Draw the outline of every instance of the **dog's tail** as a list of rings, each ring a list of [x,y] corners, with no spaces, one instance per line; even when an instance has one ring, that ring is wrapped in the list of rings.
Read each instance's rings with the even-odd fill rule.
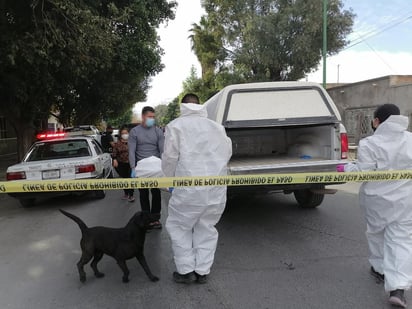
[[[88,228],[86,224],[78,217],[72,214],[61,209],[59,209],[60,212],[74,221],[78,224],[82,232],[85,232]]]

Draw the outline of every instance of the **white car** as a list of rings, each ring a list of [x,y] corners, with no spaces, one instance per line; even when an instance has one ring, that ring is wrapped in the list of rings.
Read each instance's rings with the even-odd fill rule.
[[[7,172],[7,181],[46,180],[65,180],[104,178],[108,178],[112,177],[112,159],[109,153],[104,153],[99,143],[93,137],[80,136],[75,137],[70,137],[39,141],[34,143],[25,156],[22,162],[8,167]],[[22,193],[10,193],[10,195],[20,200],[21,204],[26,207],[34,204],[36,198],[45,195],[58,195],[70,193],[66,191],[60,192],[44,192]],[[96,198],[105,198],[105,191],[94,191]]]
[[[90,136],[97,140],[101,145],[101,132],[93,125],[78,125],[80,126],[71,127],[67,127],[63,129],[65,136]]]

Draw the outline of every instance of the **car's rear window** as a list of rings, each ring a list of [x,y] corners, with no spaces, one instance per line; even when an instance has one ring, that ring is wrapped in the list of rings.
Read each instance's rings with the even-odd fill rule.
[[[314,117],[331,116],[331,112],[328,108],[327,103],[322,97],[319,91],[312,89],[290,89],[283,91],[256,91],[233,93],[231,97],[229,108],[226,120],[233,121],[240,121],[252,119],[256,120],[277,119],[299,118]]]
[[[35,144],[29,153],[25,160],[26,161],[36,161],[43,160],[58,159],[78,157],[90,156],[91,152],[88,144],[86,140],[66,140],[64,141],[60,141],[44,142]]]

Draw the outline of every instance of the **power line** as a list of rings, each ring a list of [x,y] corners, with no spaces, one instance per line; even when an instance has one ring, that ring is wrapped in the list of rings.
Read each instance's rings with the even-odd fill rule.
[[[376,55],[389,69],[393,73],[395,74],[396,73],[395,71],[383,58],[366,40],[365,43]]]
[[[368,39],[384,32],[399,25],[400,24],[405,22],[410,19],[412,19],[412,15],[409,15],[403,18],[398,21],[395,21],[395,23],[383,28],[380,30],[376,31],[372,31],[367,34],[363,36],[359,36],[359,39],[354,41],[355,42],[348,46],[343,49],[344,50],[348,49],[361,43],[364,42]]]
[[[361,21],[362,21],[361,27],[356,31],[361,32],[364,28],[366,33],[359,35],[360,37],[364,36],[366,37],[376,35],[376,31],[380,31],[378,26],[371,30],[371,27],[366,25],[376,24],[378,18],[385,18],[386,20],[385,24],[389,24],[389,27],[392,27],[391,23],[398,23],[396,22],[402,23],[404,18],[408,19],[412,13],[411,8],[411,4],[406,5],[401,7],[399,4],[395,6],[391,5],[384,8],[383,7],[383,11],[385,11],[384,15],[378,15],[369,7],[369,9],[360,7],[359,8],[362,12],[364,8],[368,14],[362,17]],[[396,11],[392,10],[397,7]],[[345,0],[349,2],[353,0]],[[380,2],[380,0],[377,1]]]

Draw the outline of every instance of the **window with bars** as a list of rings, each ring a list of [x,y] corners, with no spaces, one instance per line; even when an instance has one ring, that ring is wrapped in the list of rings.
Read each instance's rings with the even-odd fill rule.
[[[376,108],[376,106],[372,107],[356,108],[347,109],[344,114],[345,116],[344,123],[347,130],[349,139],[351,143],[358,144],[359,140],[363,138],[372,134],[373,132],[371,125],[371,121],[373,120],[373,113]]]

